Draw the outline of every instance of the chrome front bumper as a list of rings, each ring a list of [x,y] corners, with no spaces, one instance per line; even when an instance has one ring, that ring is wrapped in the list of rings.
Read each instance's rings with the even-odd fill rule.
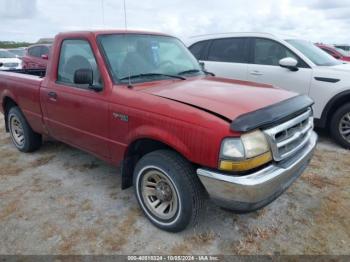
[[[211,199],[217,204],[225,208],[241,212],[247,212],[256,210],[270,203],[285,191],[304,171],[312,157],[317,141],[317,137],[316,133],[312,131],[309,141],[302,150],[292,157],[283,161],[272,164],[254,173],[248,175],[240,176],[229,175],[206,169],[201,168],[197,169],[197,174],[209,194]]]

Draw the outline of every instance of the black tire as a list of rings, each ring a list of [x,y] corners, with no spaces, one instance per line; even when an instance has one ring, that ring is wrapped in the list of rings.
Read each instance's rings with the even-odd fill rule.
[[[17,107],[13,107],[9,110],[8,117],[8,125],[12,141],[18,150],[22,152],[32,152],[40,148],[40,147],[42,143],[42,138],[40,134],[34,132],[26,120],[20,109]],[[19,143],[15,138],[15,128],[13,124],[12,125],[12,121],[18,121],[23,131],[23,142]]]
[[[198,178],[192,165],[182,157],[175,152],[168,150],[159,150],[147,154],[139,160],[135,168],[133,178],[135,194],[141,208],[146,216],[154,225],[163,230],[171,232],[178,232],[184,230],[187,226],[196,224],[198,217],[203,205],[204,197],[204,189]],[[147,203],[148,199],[144,197],[141,188],[144,182],[145,176],[149,175],[151,171],[162,172],[172,184],[178,201],[176,213],[171,218],[163,219],[153,213],[154,211],[147,207]],[[174,194],[171,196],[175,199]]]
[[[347,103],[339,108],[333,115],[330,124],[330,131],[332,136],[336,142],[340,145],[345,148],[350,149],[350,134],[345,136],[341,134],[341,122],[348,113],[350,116],[350,103]]]

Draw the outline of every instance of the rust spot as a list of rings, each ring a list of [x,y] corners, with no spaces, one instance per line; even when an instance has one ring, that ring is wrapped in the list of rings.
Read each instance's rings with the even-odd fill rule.
[[[93,161],[89,163],[80,164],[67,162],[63,164],[63,166],[68,169],[71,169],[76,170],[82,172],[86,172],[86,171],[94,169],[99,167],[100,165]]]
[[[33,161],[29,166],[34,168],[48,164],[55,156],[53,155],[47,155],[49,156],[44,156],[37,159]]]
[[[81,232],[78,230],[74,230],[71,234],[67,235],[63,235],[62,239],[58,247],[58,250],[63,254],[73,254],[74,249],[76,246],[81,240]]]
[[[278,231],[278,229],[275,225],[270,227],[262,228],[258,227],[254,227],[254,228],[245,232],[242,240],[238,241],[234,241],[232,245],[232,250],[235,254],[242,255],[255,254],[256,250],[260,250],[260,246],[262,241],[267,240],[276,235]]]
[[[111,199],[115,200],[118,199],[118,192],[111,192],[113,193],[109,193],[111,194],[109,195]]]
[[[170,253],[174,255],[182,255],[191,253],[194,249],[203,248],[203,246],[209,245],[215,240],[216,236],[214,232],[210,231],[206,232],[195,234],[185,238],[183,242],[174,246]]]
[[[339,186],[337,182],[326,177],[322,177],[322,176],[311,173],[304,173],[301,177],[302,180],[307,182],[311,185],[320,189],[321,189],[327,186]]]
[[[2,164],[0,171],[0,176],[18,176],[24,169],[24,168],[12,163],[8,163],[6,164]]]
[[[54,224],[51,224],[47,222],[43,225],[43,229],[44,239],[46,240],[54,236],[59,234],[60,231],[58,226]]]
[[[18,200],[14,200],[16,201],[13,201],[8,204],[1,210],[0,211],[0,220],[2,220],[6,218],[17,211],[18,207],[19,200],[18,202]]]
[[[85,199],[81,205],[81,210],[84,211],[91,211],[93,208],[92,201],[87,199],[86,200]]]
[[[122,247],[128,243],[128,238],[135,235],[137,233],[137,229],[134,226],[136,222],[137,219],[141,214],[140,210],[136,209],[131,209],[128,213],[126,217],[115,227],[114,227],[104,239],[103,241],[104,245],[108,249],[112,251],[117,251],[121,250]]]
[[[67,219],[70,221],[74,220],[77,216],[77,213],[75,212],[68,212],[66,215]]]

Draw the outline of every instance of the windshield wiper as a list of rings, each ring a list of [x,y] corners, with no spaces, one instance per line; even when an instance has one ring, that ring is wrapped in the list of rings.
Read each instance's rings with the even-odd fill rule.
[[[204,73],[207,75],[215,76],[215,74],[204,70],[194,69],[188,69],[190,70],[186,70],[178,73],[178,75],[188,74],[195,73],[203,72]]]
[[[159,73],[141,73],[143,74],[138,74],[124,77],[118,80],[120,80],[121,81],[131,79],[146,77],[160,76],[164,76],[168,77],[175,78],[183,80],[186,80],[186,78],[178,75],[165,74]]]
[[[188,70],[182,71],[177,74],[180,75],[194,73],[198,73],[202,71],[198,69],[190,69]]]

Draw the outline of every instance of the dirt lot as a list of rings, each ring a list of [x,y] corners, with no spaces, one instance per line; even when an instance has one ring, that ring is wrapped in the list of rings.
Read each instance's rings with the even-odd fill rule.
[[[197,227],[175,234],[163,232],[152,226],[141,213],[133,194],[133,189],[121,191],[118,169],[108,165],[90,155],[60,143],[45,143],[41,150],[32,154],[24,154],[19,152],[12,146],[9,135],[5,133],[1,116],[0,135],[0,254],[192,254],[350,254],[350,152],[342,149],[332,143],[325,136],[321,136],[315,155],[310,166],[300,179],[282,196],[267,207],[257,212],[243,215],[233,214],[208,203],[205,214]]]

